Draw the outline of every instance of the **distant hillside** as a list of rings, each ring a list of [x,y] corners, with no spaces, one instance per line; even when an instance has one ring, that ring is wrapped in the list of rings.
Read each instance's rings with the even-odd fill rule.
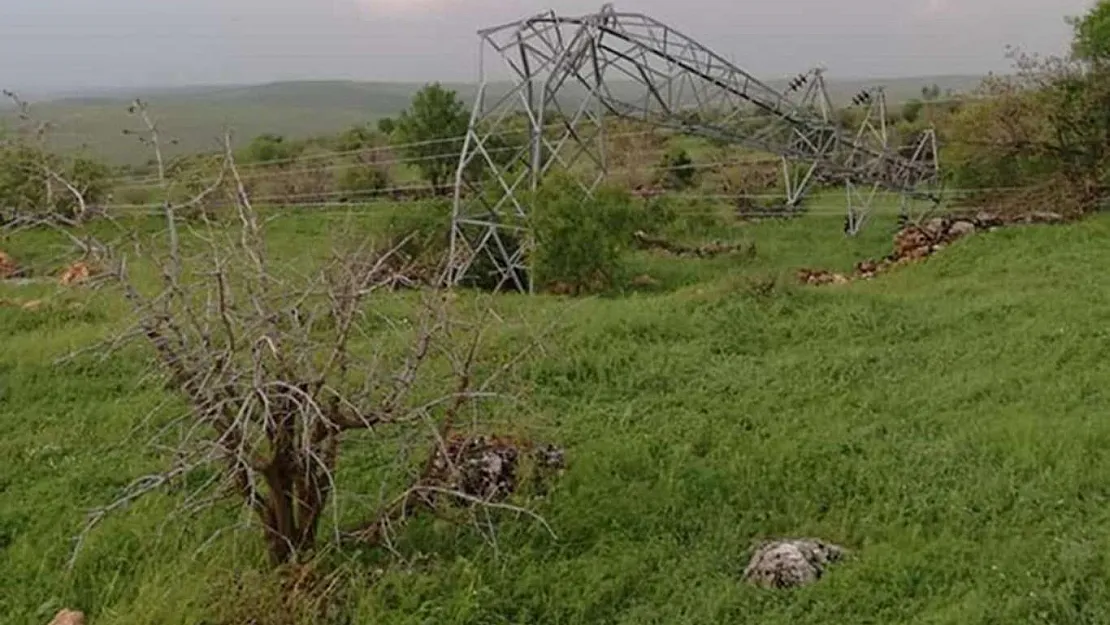
[[[259,134],[270,132],[297,138],[336,132],[352,125],[394,115],[406,108],[420,84],[337,81],[300,81],[247,86],[202,86],[172,89],[160,88],[142,94],[103,92],[91,97],[73,97],[34,103],[36,117],[54,122],[58,127],[54,140],[59,148],[68,149],[86,146],[94,153],[115,163],[136,163],[146,161],[150,155],[131,138],[123,135],[123,129],[136,127],[126,112],[129,103],[137,94],[148,101],[166,133],[178,141],[173,151],[192,152],[215,148],[225,126],[233,128],[239,141],[244,142]],[[886,85],[891,100],[897,102],[919,95],[923,86],[937,84],[943,91],[966,92],[978,85],[981,77],[953,75],[869,80],[855,79],[829,80],[830,93],[835,102],[845,102],[862,88],[878,84]],[[470,103],[476,87],[471,84],[446,84]],[[11,124],[11,112],[0,111],[0,124]],[[776,87],[784,85],[786,81],[769,81]]]

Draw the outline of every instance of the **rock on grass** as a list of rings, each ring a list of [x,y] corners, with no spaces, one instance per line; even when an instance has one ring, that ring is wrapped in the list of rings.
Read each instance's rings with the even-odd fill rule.
[[[790,539],[765,542],[755,552],[744,572],[744,580],[762,588],[792,588],[810,584],[818,580],[824,573],[829,565],[842,559],[846,553],[845,549],[836,545],[813,539]]]

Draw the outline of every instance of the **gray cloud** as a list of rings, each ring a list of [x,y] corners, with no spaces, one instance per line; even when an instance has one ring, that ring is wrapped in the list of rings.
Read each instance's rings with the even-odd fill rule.
[[[0,85],[24,89],[48,89],[333,78],[380,80],[469,80],[475,76],[476,29],[520,18],[553,6],[562,13],[595,11],[601,2],[578,0],[214,0],[0,0]],[[851,77],[980,72],[1007,68],[1002,48],[1011,43],[1042,52],[1062,52],[1069,34],[1064,15],[1083,13],[1090,0],[641,0],[617,1],[617,9],[646,12],[699,39],[758,75],[775,76],[801,71],[817,63],[826,64],[832,76]]]

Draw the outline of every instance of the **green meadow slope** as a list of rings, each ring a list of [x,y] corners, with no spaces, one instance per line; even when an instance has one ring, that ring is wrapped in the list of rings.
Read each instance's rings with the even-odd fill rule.
[[[503,409],[567,448],[570,468],[550,497],[535,504],[558,538],[525,519],[501,519],[496,547],[467,527],[419,526],[397,546],[408,559],[373,578],[373,556],[351,555],[348,572],[367,577],[343,603],[352,623],[796,624],[859,623],[1103,623],[1110,620],[1110,424],[1109,419],[1110,219],[1101,217],[1068,226],[1007,229],[962,240],[926,262],[845,287],[804,288],[790,283],[791,270],[801,265],[846,269],[857,258],[881,255],[889,249],[890,222],[876,223],[858,241],[844,241],[838,216],[817,215],[794,221],[730,226],[702,234],[757,243],[756,259],[677,260],[638,256],[635,269],[663,282],[654,290],[572,301],[551,296],[498,298],[493,304],[508,321],[494,345],[542,322],[557,323],[558,339],[517,373],[528,410]],[[164,521],[176,495],[152,498],[113,517],[90,537],[72,574],[62,568],[85,509],[108,501],[129,481],[157,463],[130,434],[166,396],[143,378],[149,363],[141,354],[57,363],[58,358],[121,325],[119,308],[99,295],[55,291],[55,286],[5,286],[0,298],[45,300],[39,311],[0,306],[0,550],[0,620],[7,625],[41,625],[61,606],[81,607],[96,625],[221,623],[214,601],[243,599],[230,581],[263,557],[253,534],[208,535],[236,515],[233,509],[213,511],[185,526]],[[761,592],[739,582],[752,540],[781,536],[817,536],[849,547],[854,555],[817,584],[795,592]],[[327,242],[335,224],[323,216],[300,214],[271,222],[272,246],[292,261]],[[49,259],[54,239],[41,233],[1,243],[17,258]],[[356,483],[376,474],[373,459],[357,453],[342,469]],[[780,274],[779,287],[765,294],[751,285]]]
[[[179,153],[208,150],[218,146],[224,127],[233,128],[240,144],[259,134],[272,133],[301,138],[338,132],[350,126],[396,115],[407,107],[413,95],[423,85],[406,83],[368,83],[345,81],[301,81],[248,86],[190,88],[42,101],[35,104],[36,116],[56,124],[56,129],[51,138],[60,149],[73,149],[86,146],[94,153],[114,163],[133,164],[146,162],[149,152],[137,145],[133,137],[123,136],[122,129],[136,127],[126,112],[132,98],[140,96],[149,101],[167,134],[179,143],[166,150]],[[920,95],[921,87],[933,84],[958,92],[968,92],[978,84],[980,77],[954,75],[867,80],[829,80],[830,95],[835,102],[844,103],[862,88],[876,84],[886,85],[891,101],[896,103]],[[473,84],[446,84],[469,103],[473,100],[475,89]],[[0,125],[15,123],[11,113],[0,110]],[[505,91],[507,85],[492,85],[492,92]],[[770,83],[783,89],[786,81],[778,80]]]

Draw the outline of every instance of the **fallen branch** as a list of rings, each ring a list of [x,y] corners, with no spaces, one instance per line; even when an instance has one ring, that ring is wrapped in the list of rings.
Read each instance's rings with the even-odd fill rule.
[[[637,231],[632,235],[638,247],[642,249],[659,250],[671,255],[681,257],[713,258],[722,255],[742,252],[750,255],[754,254],[755,249],[754,244],[747,244],[742,243],[728,244],[717,242],[713,242],[697,246],[690,246],[669,241],[660,237],[654,237],[642,231]]]

